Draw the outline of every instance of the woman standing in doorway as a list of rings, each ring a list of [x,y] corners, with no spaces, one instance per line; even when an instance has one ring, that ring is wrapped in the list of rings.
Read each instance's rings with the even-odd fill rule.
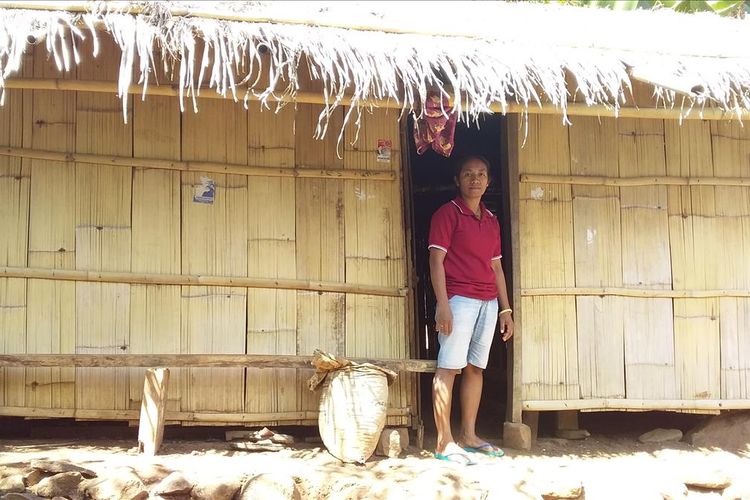
[[[467,452],[474,452],[492,456],[503,456],[503,451],[477,436],[475,427],[482,391],[483,371],[486,367],[496,325],[499,319],[503,341],[507,341],[513,334],[514,327],[501,258],[500,228],[497,219],[480,201],[490,182],[489,163],[484,157],[470,156],[458,161],[454,180],[458,189],[458,196],[438,209],[432,217],[429,238],[429,251],[430,275],[437,303],[436,314],[439,348],[436,373],[433,380],[433,404],[437,433],[436,458],[469,465],[476,463]],[[461,429],[455,440],[450,427],[453,385],[456,375],[462,375],[460,391],[461,413]]]

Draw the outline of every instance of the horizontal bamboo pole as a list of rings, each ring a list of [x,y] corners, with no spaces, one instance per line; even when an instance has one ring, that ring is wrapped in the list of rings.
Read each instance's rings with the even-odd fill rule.
[[[260,413],[229,413],[195,412],[174,411],[166,410],[164,419],[168,422],[173,421],[244,423],[278,421],[318,420],[318,412],[309,411]],[[32,418],[72,418],[84,420],[139,420],[139,410],[58,409],[50,408],[14,407],[0,407],[0,416],[8,416]],[[411,414],[411,408],[388,408],[387,416],[407,416]]]
[[[727,112],[717,108],[707,108],[702,111],[692,110],[688,113],[677,109],[651,108],[621,107],[617,110],[603,105],[589,105],[578,103],[568,103],[566,110],[568,116],[614,117],[652,119],[711,120],[721,120],[750,119],[750,110]],[[117,84],[113,82],[105,82],[53,79],[21,79],[6,79],[4,86],[9,89],[81,91],[117,94]],[[503,114],[512,113],[522,113],[552,115],[562,115],[562,108],[547,104],[535,106],[527,106],[515,103],[508,103],[504,106],[499,103],[490,104],[490,111]],[[331,98],[327,101],[320,92],[297,91],[294,96],[284,95],[280,96],[272,95],[268,99],[284,102],[315,104],[330,104]],[[179,96],[179,90],[176,86],[151,85],[146,88],[146,95]],[[383,108],[403,109],[403,104],[391,99],[369,99],[358,103]],[[227,99],[212,89],[203,88],[199,97],[204,98]],[[143,94],[143,87],[132,84],[127,91],[131,94]],[[341,99],[340,105],[351,105],[352,99],[348,96]],[[259,100],[254,94],[248,94],[249,100]]]
[[[312,368],[313,356],[241,354],[68,354],[0,354],[0,367],[136,367],[149,368],[166,367],[173,368],[180,367],[213,368],[217,367],[286,368]],[[347,358],[356,363],[369,363],[399,372],[422,373],[433,373],[436,368],[436,360],[404,359]]]
[[[670,400],[620,399],[603,399],[553,400],[527,400],[522,403],[523,409],[529,411],[591,410],[715,410],[750,409],[750,399],[698,400]]]
[[[750,186],[750,177],[695,177],[691,178],[685,177],[663,176],[623,177],[583,176],[567,176],[524,174],[520,176],[520,183],[532,183],[578,185],[631,187],[636,186],[668,185],[683,186]]]
[[[13,278],[48,279],[53,280],[133,284],[204,286],[300,290],[396,297],[405,297],[408,289],[333,282],[323,282],[306,280],[196,275],[114,272],[18,267],[0,267],[0,277]]]
[[[750,290],[734,289],[704,290],[662,290],[652,289],[618,288],[611,287],[601,288],[571,287],[561,287],[557,288],[534,288],[522,289],[521,293],[523,297],[544,296],[616,296],[650,298],[705,298],[728,297],[739,297],[741,298],[750,297]]]
[[[91,154],[58,152],[26,148],[0,147],[0,156],[5,156],[62,162],[73,162],[89,164],[101,164],[124,167],[139,167],[177,171],[206,172],[268,177],[349,179],[354,180],[396,180],[396,172],[383,170],[321,169],[302,167],[292,168],[262,167],[210,162],[168,160],[151,158],[111,156]]]
[[[407,34],[444,37],[481,38],[474,32],[452,32],[448,33],[437,31],[412,28],[401,28],[378,25],[366,25],[343,22],[333,22],[329,19],[325,20],[320,18],[310,19],[291,17],[283,17],[253,16],[223,9],[213,9],[177,8],[173,7],[169,9],[171,15],[177,17],[187,17],[251,23],[300,25],[363,31],[373,31],[394,34]],[[88,2],[22,2],[0,1],[0,8],[15,9],[63,11],[81,13],[90,12],[91,8]],[[122,9],[129,14],[139,14],[145,11],[145,7],[129,2],[116,1],[108,0],[107,5],[111,10],[118,11]]]

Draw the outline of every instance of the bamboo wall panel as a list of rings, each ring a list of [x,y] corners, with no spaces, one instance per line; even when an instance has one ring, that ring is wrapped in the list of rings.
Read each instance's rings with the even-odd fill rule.
[[[532,346],[538,350],[530,358],[533,362],[522,363],[522,378],[524,382],[524,399],[563,400],[580,398],[580,392],[577,351],[575,297],[527,297],[522,300],[524,315],[524,353]]]
[[[745,290],[750,289],[750,207],[750,188],[716,187],[715,209],[722,224],[720,246],[721,254],[715,257],[721,262],[718,268],[719,280],[724,287]],[[721,397],[725,399],[750,399],[750,301],[746,299],[719,299],[721,348]],[[750,134],[746,128],[734,123],[719,122],[711,125],[713,163],[716,174],[724,176],[750,177]]]
[[[30,160],[31,170],[28,265],[34,267],[60,269],[75,269],[75,218],[76,164],[35,160]],[[27,353],[48,354],[75,353],[75,282],[29,279],[27,283]],[[28,147],[63,152],[75,152],[76,93],[35,90],[32,94],[31,116],[29,122],[34,124],[29,135]],[[26,370],[26,405],[36,408],[75,408],[75,368],[32,368]],[[33,75],[38,78],[72,78],[76,74],[60,75],[43,53],[47,49],[37,45],[33,62]]]
[[[572,186],[544,184],[531,184],[520,186],[520,202],[521,272],[521,284],[522,288],[547,287],[575,287],[573,238]],[[523,298],[521,305],[524,311],[524,347],[522,351],[523,398],[562,399],[579,396],[577,371],[575,299],[561,297],[550,297],[545,299]],[[570,175],[570,154],[568,132],[554,116],[528,116],[528,136],[519,132],[519,142],[527,141],[523,147],[519,144],[519,173],[553,173],[559,175]],[[556,318],[556,323],[547,318]],[[526,316],[532,310],[534,314]],[[571,379],[569,373],[575,374]]]
[[[76,270],[130,271],[131,229],[131,169],[104,165],[76,164],[76,210],[75,215],[76,255]],[[76,283],[76,353],[110,353],[127,352],[129,347],[130,287],[125,284],[80,283]],[[124,155],[132,155],[132,130],[130,125],[123,123],[122,102],[114,95],[79,92],[76,99],[76,151],[84,153]],[[76,372],[76,404],[79,409],[128,409],[128,369],[107,370],[78,368]],[[78,70],[78,78],[85,80],[111,80],[117,77],[119,69],[118,59],[111,47],[106,47],[98,58],[85,61]],[[90,47],[85,47],[82,53],[90,53]]]
[[[401,287],[406,286],[404,226],[401,208],[401,184],[397,182],[362,181],[344,181],[346,281],[352,283],[384,284]],[[346,324],[345,355],[351,357],[398,358],[409,357],[409,339],[402,334],[406,326],[406,298],[379,297],[363,295],[349,295],[346,300]],[[359,131],[353,122],[346,127],[344,139],[344,163],[347,168],[363,170],[390,169],[397,173],[401,170],[401,154],[398,114],[391,110],[373,110],[362,114]],[[400,408],[411,407],[410,394],[413,375],[402,373],[390,389],[390,407]],[[378,144],[390,140],[391,149],[389,158],[378,157]],[[393,416],[388,418],[388,425],[405,424],[403,417]]]
[[[181,270],[181,185],[179,172],[138,167],[133,169],[132,232],[131,271],[178,274]],[[130,353],[176,353],[181,351],[181,287],[158,285],[130,285]],[[178,101],[164,97],[150,96],[146,102],[134,98],[133,125],[133,152],[134,156],[177,160],[181,158],[180,143],[181,119]],[[140,409],[146,369],[131,369],[129,376],[129,405],[131,409]],[[182,370],[172,368],[168,394],[167,409],[180,410]]]
[[[156,96],[131,99],[124,124],[122,102],[113,94],[38,90],[11,90],[7,104],[0,109],[0,145],[55,152],[225,163],[272,169],[285,168],[392,170],[394,180],[314,179],[184,171],[106,164],[91,164],[3,156],[0,160],[0,226],[9,238],[0,240],[0,267],[24,267],[101,272],[168,274],[308,280],[392,288],[407,287],[398,115],[388,112],[365,113],[358,142],[352,127],[337,141],[345,109],[336,109],[325,140],[313,139],[321,107],[304,105],[260,112],[259,105],[249,111],[229,100],[199,99],[199,113],[180,113],[178,100]],[[311,354],[317,347],[339,355],[408,358],[411,332],[407,332],[407,298],[252,288],[77,282],[37,278],[0,278],[0,351],[6,353],[112,354],[224,353]],[[310,370],[255,370],[216,368],[173,371],[167,407],[191,424],[201,420],[191,412],[242,415],[242,422],[254,424],[313,423],[319,397],[306,389]],[[143,370],[131,368],[16,368],[0,370],[0,406],[24,416],[43,413],[91,418],[128,418],[142,398]],[[60,74],[39,50],[25,67],[25,78],[115,80],[120,53],[102,39],[99,56],[71,74]],[[403,374],[391,390],[389,425],[409,425],[416,405],[414,376]],[[213,204],[194,203],[194,194],[203,177],[211,178],[216,187]],[[377,162],[378,139],[391,139],[391,162]]]
[[[27,259],[29,188],[30,184],[28,164],[17,158],[0,159],[0,229],[3,235],[0,239],[0,262],[9,265],[25,265]],[[25,350],[26,336],[26,283],[24,279],[2,278],[0,282],[0,330],[2,338],[0,342],[0,351],[7,353],[17,353]],[[6,96],[6,112],[0,115],[0,145],[23,145],[25,96],[20,90]],[[24,406],[25,369],[7,368],[0,370],[0,404]]]
[[[721,220],[716,217],[715,192],[716,188],[711,186],[693,186],[685,188],[669,187],[670,242],[671,246],[674,289],[711,289],[724,287],[719,281],[721,246],[727,244],[720,239]],[[675,359],[680,397],[687,399],[711,399],[720,397],[720,366],[719,307],[718,299],[674,299],[674,311]],[[701,122],[685,123],[680,127],[672,123],[665,123],[667,170],[669,175],[700,176],[716,176],[713,163],[710,124]]]
[[[676,376],[674,358],[674,335],[672,301],[661,299],[620,300],[622,317],[627,318],[628,327],[624,330],[625,370],[627,397],[635,399],[676,399]],[[669,223],[667,207],[667,187],[663,186],[620,187],[623,286],[659,289],[671,289],[672,280],[669,238]],[[645,120],[623,119],[618,122],[619,175],[623,177],[666,176],[664,122],[660,120]]]
[[[723,298],[719,300],[721,343],[721,399],[750,399],[750,299],[741,299]]]
[[[247,276],[247,193],[248,177],[235,175],[182,172],[182,272],[186,274],[203,274],[237,276]],[[182,287],[182,353],[245,353],[246,290],[226,287]],[[247,115],[244,109],[229,101],[201,100],[199,114],[187,110],[182,116],[182,156],[184,160],[213,161],[241,164],[247,164]],[[244,370],[227,368],[205,369],[186,369],[182,399],[182,410],[241,411],[244,406]],[[212,204],[194,202],[195,189],[202,184],[201,177],[209,177],[215,182],[215,197]]]
[[[296,179],[296,267],[298,279],[345,281],[343,182],[338,180],[306,179]],[[345,295],[338,293],[323,293],[300,291],[297,295],[297,354],[311,355],[316,347],[339,356],[345,354]],[[313,139],[322,107],[317,105],[298,105],[295,119],[295,150],[297,167],[343,168],[343,160],[339,156],[337,134],[327,134],[323,140]],[[309,391],[301,390],[299,408],[303,410],[316,410],[318,406],[318,395]],[[339,108],[332,112],[329,129],[340,130],[343,120],[343,110]],[[312,372],[308,370],[299,370],[298,383],[302,388]]]
[[[619,188],[594,186],[573,186],[573,210],[575,269],[575,282],[578,287],[622,286],[622,252]],[[582,397],[625,397],[622,305],[622,297],[577,297],[576,302],[578,333],[577,351],[579,366],[579,379]],[[578,117],[570,128],[571,175],[617,175],[619,168],[618,161],[617,122],[613,119],[598,119]]]
[[[249,276],[269,278],[296,278],[296,204],[295,179],[252,177],[248,179],[248,238],[247,247]],[[247,289],[247,354],[297,354],[297,290],[282,290]],[[248,161],[250,165],[268,167],[295,167],[295,112],[292,106],[285,107],[275,113],[270,110],[262,110],[256,105],[251,105],[248,114]],[[246,377],[245,408],[247,412],[270,413],[296,410],[300,391],[308,390],[297,383],[297,372],[293,369],[258,369],[248,368]],[[276,425],[278,422],[268,421],[263,425]]]

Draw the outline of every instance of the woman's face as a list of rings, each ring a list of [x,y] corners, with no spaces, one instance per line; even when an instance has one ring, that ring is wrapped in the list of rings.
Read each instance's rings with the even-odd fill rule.
[[[469,159],[463,166],[458,177],[455,181],[460,193],[461,197],[465,199],[469,199],[480,198],[485,192],[489,183],[489,176],[487,167],[485,163],[478,159]]]

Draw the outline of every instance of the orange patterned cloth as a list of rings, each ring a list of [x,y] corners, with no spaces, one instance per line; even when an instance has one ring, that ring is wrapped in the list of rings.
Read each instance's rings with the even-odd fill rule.
[[[430,92],[427,97],[423,115],[414,121],[414,136],[418,154],[422,154],[430,147],[436,152],[446,157],[450,156],[453,150],[455,129],[457,117],[450,106],[447,96],[443,95],[437,92]]]

